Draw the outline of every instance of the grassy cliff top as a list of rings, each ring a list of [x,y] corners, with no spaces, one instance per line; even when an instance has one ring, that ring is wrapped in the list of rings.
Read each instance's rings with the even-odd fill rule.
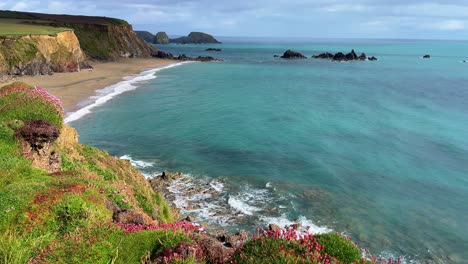
[[[104,17],[88,16],[66,15],[34,13],[30,12],[6,11],[0,11],[0,18],[5,18],[27,20],[40,20],[54,22],[69,24],[89,24],[110,25],[114,25],[123,26],[130,25],[125,21],[120,19],[114,18]]]
[[[48,21],[36,20],[16,19],[4,18],[0,18],[0,37],[14,37],[28,35],[55,35],[61,32],[73,30],[68,28],[62,27],[54,27],[47,25]]]

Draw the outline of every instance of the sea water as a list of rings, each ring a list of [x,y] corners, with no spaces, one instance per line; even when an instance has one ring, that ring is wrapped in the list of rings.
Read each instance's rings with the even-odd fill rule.
[[[81,142],[104,149],[117,156],[129,159],[148,176],[156,175],[164,170],[184,172],[192,180],[176,182],[171,190],[177,195],[175,203],[181,206],[189,202],[195,204],[182,210],[200,220],[232,230],[239,228],[255,229],[269,223],[288,224],[299,221],[313,232],[338,231],[349,235],[363,247],[368,247],[375,255],[403,256],[407,262],[448,263],[468,263],[468,62],[468,42],[457,41],[385,40],[317,40],[247,39],[225,38],[222,45],[160,45],[160,49],[177,55],[183,53],[191,56],[208,55],[223,59],[223,62],[182,64],[168,69],[148,71],[132,77],[101,92],[96,102],[67,119],[79,132]],[[352,50],[378,57],[379,61],[336,62],[310,58],[314,54],[325,52],[348,52]],[[310,59],[286,60],[272,57],[288,49],[299,51]],[[219,194],[184,195],[184,191],[196,185],[215,189]],[[208,47],[222,48],[222,52],[205,52]],[[431,54],[431,59],[422,59],[423,54]]]

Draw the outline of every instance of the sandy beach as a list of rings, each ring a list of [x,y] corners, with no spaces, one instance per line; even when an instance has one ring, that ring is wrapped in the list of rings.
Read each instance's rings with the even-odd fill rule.
[[[57,73],[53,75],[35,76],[28,76],[20,77],[14,80],[24,82],[33,85],[41,86],[57,97],[62,100],[66,112],[76,111],[79,103],[85,101],[91,96],[95,95],[95,91],[119,82],[126,76],[137,74],[147,69],[154,68],[176,63],[178,61],[149,58],[150,59],[123,59],[116,62],[95,62],[90,64],[95,68],[92,70],[83,70],[79,72],[69,73]],[[14,81],[0,84],[2,86]]]

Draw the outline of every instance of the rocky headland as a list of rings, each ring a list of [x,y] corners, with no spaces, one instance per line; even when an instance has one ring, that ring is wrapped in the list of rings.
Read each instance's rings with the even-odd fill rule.
[[[187,36],[181,37],[173,39],[170,39],[170,43],[185,44],[207,44],[211,43],[214,44],[218,44],[222,43],[217,40],[211,35],[206,33],[200,32],[192,32]]]

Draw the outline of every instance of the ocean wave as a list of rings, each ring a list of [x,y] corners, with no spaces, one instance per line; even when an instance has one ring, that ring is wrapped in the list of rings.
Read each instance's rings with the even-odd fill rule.
[[[143,169],[147,168],[152,167],[156,164],[152,162],[150,162],[139,160],[135,160],[129,155],[123,155],[125,156],[121,156],[120,159],[126,160],[130,161],[131,164],[138,169]],[[148,173],[147,175],[150,176]],[[146,177],[146,175],[144,176]]]
[[[189,62],[180,62],[161,67],[148,70],[142,72],[138,75],[134,76],[128,76],[123,78],[124,80],[116,84],[97,91],[96,92],[97,95],[89,98],[93,102],[74,112],[68,113],[64,120],[66,124],[77,120],[91,113],[91,110],[99,106],[104,104],[116,96],[124,93],[130,91],[134,90],[138,88],[138,83],[141,82],[146,81],[157,78],[155,73],[164,69],[167,69],[182,65]]]

